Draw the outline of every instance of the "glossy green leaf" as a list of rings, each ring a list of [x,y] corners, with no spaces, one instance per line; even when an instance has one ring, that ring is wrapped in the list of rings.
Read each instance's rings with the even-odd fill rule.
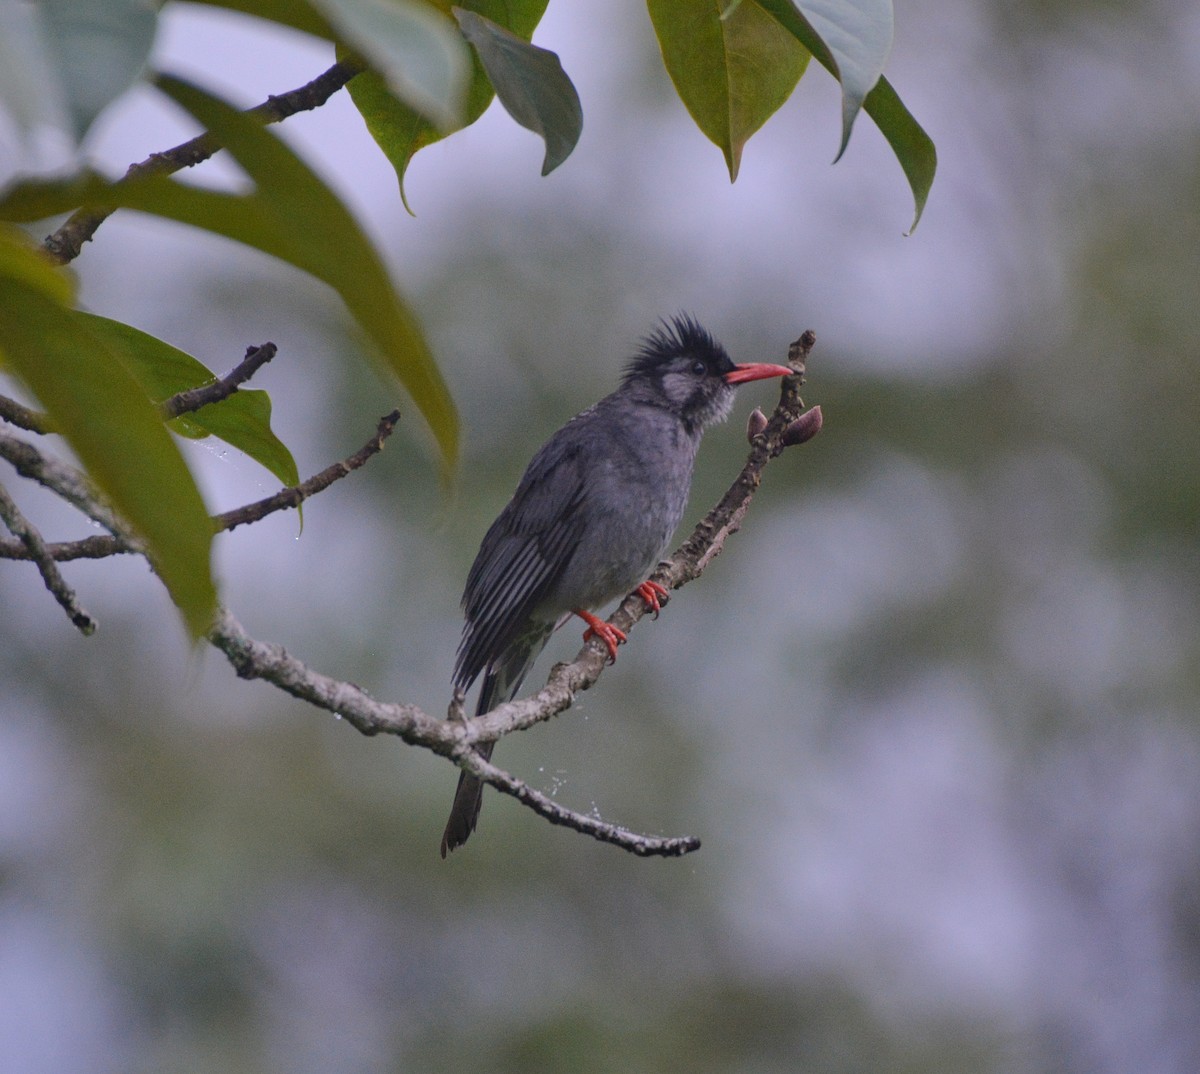
[[[193,2],[226,9],[270,21],[316,36],[333,41],[336,35],[332,25],[306,0],[193,0]]]
[[[385,365],[405,386],[438,439],[448,465],[457,462],[458,422],[453,403],[414,316],[393,287],[385,266],[347,208],[286,146],[255,121],[193,87],[172,78],[163,82],[163,89],[193,114],[233,155],[257,184],[255,193],[248,196],[221,195],[189,188],[191,194],[205,196],[198,220],[186,220],[221,232],[222,215],[231,226],[228,236],[243,241],[237,230],[263,241],[250,243],[324,280],[338,292],[376,347]]]
[[[382,76],[393,94],[446,131],[459,126],[470,72],[470,55],[450,21],[428,4],[406,0],[311,0],[338,32],[340,40],[365,58],[373,71]]]
[[[462,125],[463,105],[470,77],[470,50],[466,48],[440,3],[427,3],[422,0],[204,0],[202,0],[198,2],[264,18],[338,43],[340,59],[353,55],[367,62],[388,93],[438,129],[448,131]]]
[[[867,96],[881,75],[891,48],[893,35],[892,0],[785,0],[756,0],[759,4],[795,36],[842,85],[842,136],[838,157],[843,153],[849,140],[854,121]]]
[[[518,124],[542,136],[546,147],[542,170],[542,176],[549,174],[567,158],[578,141],[582,128],[582,111],[578,95],[555,53],[535,46],[486,17],[456,6],[452,10],[464,35],[474,48],[484,69],[502,104]]]
[[[667,70],[681,99],[701,131],[723,151],[732,181],[736,180],[745,143],[789,97],[807,66],[809,53],[790,32],[753,2],[745,2],[722,13],[712,0],[649,0],[648,7]]]
[[[157,7],[143,0],[40,0],[36,6],[41,15],[45,40],[65,96],[77,139],[81,138],[104,108],[131,86],[143,73],[157,27]]]
[[[413,315],[396,292],[381,260],[346,207],[287,147],[256,120],[178,80],[163,79],[163,88],[188,110],[228,148],[257,186],[250,194],[233,194],[191,186],[159,174],[116,184],[93,174],[60,181],[27,182],[12,187],[0,201],[0,219],[28,222],[91,203],[136,209],[202,228],[262,250],[322,279],[338,292],[373,344],[384,365],[406,387],[437,439],[447,466],[457,461],[458,423],[453,404]]]
[[[914,196],[915,214],[909,233],[915,229],[921,217],[936,172],[937,162],[936,146],[904,105],[885,76],[881,78],[865,101],[864,109],[877,125],[894,151],[906,175]]]
[[[373,71],[367,71],[351,80],[347,88],[370,133],[396,171],[403,204],[411,212],[404,188],[404,177],[410,162],[417,151],[445,137],[448,132],[440,130],[394,95],[383,78]],[[548,0],[469,0],[458,6],[484,15],[528,42],[545,10]],[[493,99],[494,90],[477,54],[472,51],[472,69],[461,126],[469,126],[481,116]],[[450,5],[448,0],[442,0],[447,11]]]
[[[73,275],[69,271],[55,265],[41,246],[36,244],[21,230],[0,224],[0,277],[18,281],[39,291],[59,304],[70,305],[75,299],[75,283]]]
[[[798,9],[792,0],[754,0],[788,29],[843,86],[843,126],[839,157],[848,143],[854,119],[860,106],[871,116],[894,151],[909,182],[915,201],[915,217],[910,231],[918,224],[936,171],[936,149],[931,141],[881,73],[890,49],[892,33],[892,10],[890,0],[803,0]]]
[[[40,10],[32,4],[20,4],[0,0],[0,106],[23,133],[42,127],[54,128],[65,131],[72,129],[64,92],[48,46]]]
[[[273,433],[270,426],[271,402],[267,391],[241,388],[228,398],[172,420],[168,425],[185,437],[202,438],[211,434],[241,451],[267,469],[287,487],[299,483],[298,469],[290,451]],[[178,393],[215,381],[216,375],[194,357],[132,326],[93,314],[78,313],[85,324],[131,371],[151,400],[160,402]]]
[[[188,468],[154,407],[133,376],[74,313],[42,289],[30,285],[28,275],[0,274],[0,346],[7,368],[34,393],[100,490],[143,540],[155,568],[181,612],[192,636],[200,636],[208,626],[217,603],[210,569],[211,521]]]

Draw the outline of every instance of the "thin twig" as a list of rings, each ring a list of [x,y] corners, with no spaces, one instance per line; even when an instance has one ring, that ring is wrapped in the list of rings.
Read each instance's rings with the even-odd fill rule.
[[[400,411],[394,411],[381,419],[372,438],[355,453],[317,473],[299,485],[286,487],[269,497],[212,517],[214,533],[231,530],[237,526],[256,522],[276,511],[294,508],[360,467],[381,450],[400,418]],[[83,504],[70,499],[64,490],[64,479],[73,474],[68,487],[76,490],[86,480],[76,471],[41,454],[37,449],[14,437],[0,438],[0,457],[24,460],[25,470],[18,467],[19,472],[47,486],[85,511]],[[141,546],[123,531],[106,535],[94,535],[74,541],[47,543],[45,547],[50,558],[58,562],[80,559],[99,559],[118,554],[142,551]],[[25,560],[32,558],[26,546],[18,540],[0,539],[0,559]],[[28,450],[12,451],[13,443]]]
[[[277,354],[277,347],[269,342],[260,346],[247,348],[246,355],[232,371],[224,377],[200,386],[180,392],[159,404],[159,410],[166,421],[222,400],[233,394],[263,366]],[[0,395],[0,418],[28,431],[44,434],[56,431],[48,414],[27,408],[8,397]]]
[[[261,119],[268,124],[278,122],[294,114],[321,106],[338,90],[364,68],[359,64],[343,61],[334,64],[320,76],[305,85],[280,95],[274,95],[245,113]],[[78,257],[85,242],[90,241],[99,226],[116,210],[112,207],[86,206],[72,214],[64,224],[44,240],[44,247],[58,264],[65,264]],[[129,167],[121,182],[126,182],[151,174],[170,174],[202,162],[223,148],[212,135],[207,132],[163,152],[153,154],[144,160]]]
[[[52,428],[48,415],[28,408],[6,396],[0,394],[0,418],[14,425],[27,431],[43,434],[51,432]]]
[[[38,568],[46,587],[66,613],[73,624],[86,636],[93,634],[97,626],[96,621],[81,607],[73,590],[69,587],[54,561],[47,552],[46,545],[40,533],[25,517],[4,488],[0,485],[0,517],[9,530],[25,547]]]
[[[206,384],[180,392],[161,403],[159,409],[166,421],[221,401],[233,394],[263,366],[277,354],[276,344],[268,342],[256,347],[248,347],[244,358],[224,377]]]
[[[95,534],[78,540],[46,543],[46,551],[51,559],[59,563],[80,560],[97,560],[117,555],[138,553],[142,550],[136,543],[122,536],[110,534]],[[18,540],[0,538],[0,560],[10,560],[25,561],[31,558],[27,548]]]
[[[569,828],[603,842],[610,843],[641,857],[679,857],[699,849],[702,841],[695,837],[657,837],[640,834],[591,816],[569,809],[484,759],[475,750],[467,750],[453,756],[473,775],[514,798],[551,823]]]
[[[270,497],[216,516],[213,520],[217,532],[231,530],[240,525],[256,522],[276,511],[296,508],[308,498],[318,493],[363,465],[383,448],[384,442],[391,434],[400,418],[398,409],[383,417],[378,424],[375,435],[359,450],[345,459],[331,465],[299,485],[285,488]]]
[[[82,473],[73,467],[41,452],[37,447],[0,429],[0,457],[12,464],[19,474],[44,486],[78,509],[111,533],[131,542],[136,550],[141,551],[141,546],[128,534],[124,525]]]

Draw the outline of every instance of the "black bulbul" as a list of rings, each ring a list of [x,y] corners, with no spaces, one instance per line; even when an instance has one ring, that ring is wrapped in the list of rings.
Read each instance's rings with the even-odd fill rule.
[[[729,415],[736,384],[793,372],[780,364],[734,364],[723,346],[691,317],[678,315],[649,335],[627,366],[620,387],[559,429],[534,455],[513,496],[487,532],[468,576],[462,603],[466,619],[453,676],[454,686],[466,691],[482,672],[483,680],[475,712],[480,715],[513,698],[553,631],[574,613],[589,625],[583,636],[603,639],[613,660],[624,635],[592,613],[635,589],[655,611],[665,591],[644,577],[662,557],[683,514],[689,494],[695,457],[703,431]],[[475,828],[481,805],[483,783],[463,772],[441,844],[442,856],[464,843]],[[487,759],[494,744],[477,747]]]

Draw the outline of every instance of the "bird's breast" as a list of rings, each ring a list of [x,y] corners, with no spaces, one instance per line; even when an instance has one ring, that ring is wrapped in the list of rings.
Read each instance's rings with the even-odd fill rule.
[[[622,429],[589,460],[585,495],[580,508],[584,515],[579,537],[570,562],[546,602],[546,611],[559,612],[575,608],[596,609],[627,593],[643,580],[664,554],[685,510],[697,446],[676,421],[658,421],[653,413],[631,430]]]

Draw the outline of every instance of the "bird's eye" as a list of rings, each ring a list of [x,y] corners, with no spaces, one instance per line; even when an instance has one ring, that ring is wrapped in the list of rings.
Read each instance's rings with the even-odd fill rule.
[[[707,365],[701,360],[696,360],[691,367],[691,372],[697,376],[705,374],[707,371]]]

